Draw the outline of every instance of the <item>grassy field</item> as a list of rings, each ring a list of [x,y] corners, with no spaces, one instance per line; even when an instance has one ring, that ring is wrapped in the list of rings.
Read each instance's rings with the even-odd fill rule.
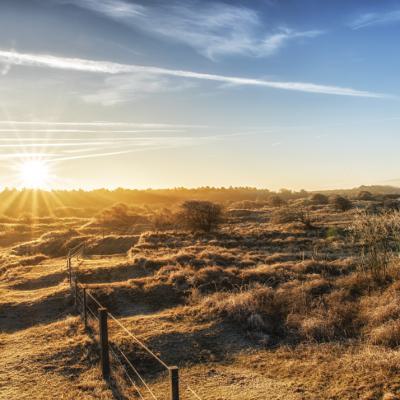
[[[68,215],[4,216],[0,221],[0,351],[0,399],[90,399],[137,398],[133,390],[118,391],[102,382],[98,366],[99,360],[95,343],[84,331],[80,319],[74,312],[67,279],[65,257],[68,249],[84,241],[86,245],[84,257],[73,263],[80,281],[86,283],[107,308],[166,362],[180,367],[182,377],[204,399],[400,399],[400,290],[398,254],[399,218],[395,199],[377,195],[353,197],[347,206],[336,199],[298,194],[294,196],[270,196],[262,199],[231,201],[224,200],[220,224],[208,232],[180,225],[179,202],[150,206],[146,204],[115,205],[91,214],[75,210]],[[157,395],[166,399],[165,378],[149,368],[135,345],[116,333],[112,339],[127,351],[138,364],[143,363],[143,372]],[[192,399],[185,391],[183,398]]]

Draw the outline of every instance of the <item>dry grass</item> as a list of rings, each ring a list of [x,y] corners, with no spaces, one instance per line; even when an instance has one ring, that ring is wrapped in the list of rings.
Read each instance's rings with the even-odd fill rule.
[[[397,231],[390,231],[390,261],[378,278],[366,268],[359,268],[368,238],[372,238],[370,226],[358,225],[358,233],[367,232],[369,236],[351,235],[348,229],[368,200],[353,200],[354,209],[338,213],[320,195],[310,200],[298,199],[281,202],[269,200],[235,202],[226,208],[225,219],[217,231],[207,233],[182,231],[171,225],[170,217],[175,211],[115,206],[92,218],[54,218],[34,220],[6,219],[1,223],[6,227],[0,239],[1,251],[0,312],[1,332],[0,398],[44,398],[110,399],[115,397],[99,377],[97,349],[84,332],[76,317],[71,317],[72,310],[66,283],[64,256],[70,247],[85,241],[85,256],[74,265],[81,280],[89,285],[101,301],[134,332],[170,364],[179,364],[184,377],[204,399],[380,399],[398,398],[400,391],[399,367],[400,359],[400,284],[396,253]],[[159,393],[165,392],[165,378],[151,372],[149,361],[139,353],[136,347],[111,326],[111,337],[142,365],[144,374]],[[383,241],[381,226],[386,227],[398,214],[364,215]],[[314,225],[312,229],[296,217],[277,220],[283,214],[302,208]]]

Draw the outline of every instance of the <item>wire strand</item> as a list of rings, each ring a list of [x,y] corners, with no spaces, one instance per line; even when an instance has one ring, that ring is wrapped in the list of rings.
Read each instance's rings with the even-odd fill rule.
[[[97,307],[104,308],[102,304],[93,296],[89,290],[88,291],[87,289],[86,294],[99,306]],[[110,312],[109,314],[111,315]]]
[[[121,328],[122,329],[131,337],[144,349],[151,355],[162,365],[168,370],[169,368],[167,364],[163,361],[153,352],[142,342],[134,335],[123,325],[111,314],[109,312],[109,315]]]
[[[93,319],[98,320],[98,316],[94,313],[96,312],[93,312],[91,308],[87,305],[86,307],[90,314],[92,315]]]
[[[187,389],[199,400],[202,400],[199,396],[190,386],[186,385]]]
[[[114,359],[122,366],[124,372],[128,379],[131,383],[137,392],[139,394],[140,398],[144,400],[144,398],[141,392],[140,392],[139,388],[130,376],[126,368],[120,360],[118,356],[117,356],[112,348],[112,346],[110,346],[110,349],[113,355],[114,355]]]
[[[115,344],[114,345],[118,350],[124,359],[130,367],[135,373],[146,388],[154,399],[157,400],[156,396],[154,394],[150,388],[142,377],[137,370],[130,361],[123,351]]]

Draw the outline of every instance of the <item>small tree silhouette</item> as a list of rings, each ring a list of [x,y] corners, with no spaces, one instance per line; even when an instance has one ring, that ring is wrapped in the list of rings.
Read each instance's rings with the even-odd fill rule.
[[[209,232],[217,228],[222,221],[222,207],[218,204],[207,201],[201,201],[192,200],[186,201],[180,206],[182,210],[179,216],[183,225],[188,228],[194,231],[198,231]]]

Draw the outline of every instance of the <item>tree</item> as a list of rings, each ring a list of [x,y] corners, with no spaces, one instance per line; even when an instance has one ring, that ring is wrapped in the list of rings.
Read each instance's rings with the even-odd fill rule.
[[[189,200],[191,201],[185,201],[181,206],[180,218],[183,225],[191,230],[209,232],[217,228],[222,221],[222,207],[218,204],[206,201]]]

